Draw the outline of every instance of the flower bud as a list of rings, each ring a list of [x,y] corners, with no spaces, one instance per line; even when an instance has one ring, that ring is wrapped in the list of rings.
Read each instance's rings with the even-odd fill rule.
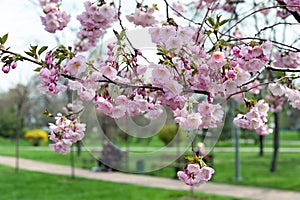
[[[14,69],[17,67],[17,62],[14,61],[11,65],[11,68]]]
[[[9,73],[10,69],[10,66],[9,65],[5,65],[2,67],[2,71],[5,73]]]

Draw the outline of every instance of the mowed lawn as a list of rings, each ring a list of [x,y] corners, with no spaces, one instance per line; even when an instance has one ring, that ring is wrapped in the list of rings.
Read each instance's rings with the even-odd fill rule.
[[[270,168],[272,153],[266,152],[263,157],[259,157],[258,152],[241,152],[240,157],[241,181],[235,181],[234,177],[235,175],[235,166],[234,153],[222,152],[213,152],[214,158],[213,167],[216,171],[212,180],[214,182],[232,184],[245,185],[259,187],[264,187],[288,190],[300,191],[300,152],[288,153],[279,152],[277,170],[277,171],[273,173],[269,170]],[[66,165],[70,165],[70,154],[65,155],[61,155],[48,150],[38,150],[23,148],[21,146],[20,156],[24,158],[53,163]],[[148,175],[160,176],[172,178],[174,177],[175,173],[173,168],[164,168],[164,169],[148,173]],[[15,147],[6,141],[3,146],[0,145],[0,155],[4,155],[15,156]],[[88,152],[84,151],[80,157],[75,156],[75,167],[84,167],[83,159],[91,156]],[[91,166],[96,165],[96,162],[88,166],[89,170]]]
[[[0,200],[52,200],[56,199],[63,200],[95,200],[99,199],[104,200],[120,200],[118,199],[127,200],[237,200],[241,198],[222,197],[214,195],[202,194],[195,192],[192,194],[188,191],[177,191],[146,187],[134,185],[109,182],[79,178],[72,179],[68,176],[52,175],[42,173],[32,172],[21,170],[17,174],[13,168],[2,166],[0,164]]]

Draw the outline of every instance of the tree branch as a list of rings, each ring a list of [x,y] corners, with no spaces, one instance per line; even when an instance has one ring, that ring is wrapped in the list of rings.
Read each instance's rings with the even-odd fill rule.
[[[259,38],[255,37],[246,37],[242,38],[232,38],[226,41],[229,42],[234,41],[249,40],[255,40],[264,41],[262,42],[268,41],[268,39]],[[293,46],[289,45],[279,42],[278,42],[274,40],[269,40],[270,41],[275,44],[283,46],[289,48],[290,51],[299,52],[300,52],[300,49]]]
[[[299,13],[294,11],[289,11],[291,10],[287,9],[287,5],[285,3],[278,0],[277,1],[278,3],[283,6],[283,8],[289,12],[295,19],[299,24],[300,22],[300,14]],[[300,5],[298,6],[295,7],[299,7]]]
[[[282,5],[279,5],[275,6],[267,7],[256,10],[245,16],[239,20],[226,31],[223,35],[227,34],[229,32],[240,23],[251,16],[252,15],[253,15],[258,12],[262,12],[260,11],[276,8],[285,7],[287,7]]]
[[[22,56],[21,54],[15,53],[11,51],[3,49],[0,49],[1,52],[13,55],[18,56],[21,58],[21,61],[24,60],[31,62],[38,65],[42,66],[42,63],[32,59]]]
[[[283,68],[268,66],[266,66],[266,69],[273,71],[289,72],[295,72],[293,73],[300,72],[300,68]]]

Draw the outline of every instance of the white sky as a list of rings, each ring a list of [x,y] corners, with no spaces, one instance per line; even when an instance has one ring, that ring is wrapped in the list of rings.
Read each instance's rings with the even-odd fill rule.
[[[11,51],[24,54],[23,52],[28,49],[30,44],[35,45],[40,44],[40,46],[49,45],[47,46],[52,47],[57,44],[53,35],[45,31],[40,19],[42,12],[41,8],[39,7],[38,0],[1,0],[0,5],[0,35],[2,36],[7,33],[10,33],[5,47],[11,47]],[[19,62],[17,68],[11,71],[7,74],[4,74],[1,70],[0,77],[0,92],[6,91],[9,89],[14,87],[17,83],[21,83],[26,84],[30,79],[36,72],[32,71],[38,66],[27,62]],[[57,34],[61,38],[61,36],[66,32]],[[75,10],[79,10],[72,5]],[[72,0],[68,1],[72,3]],[[80,2],[80,4],[84,1]],[[2,64],[1,67],[2,70]]]
[[[39,41],[52,40],[47,35],[42,32],[43,28],[40,22],[39,16],[39,12],[38,7],[34,5],[28,1],[12,0],[1,0],[0,7],[0,34],[1,36],[9,32],[9,36],[7,42],[6,47],[11,47],[11,51],[22,53],[31,44],[35,45]],[[4,74],[1,70],[0,77],[0,92],[5,91],[15,86],[16,83],[25,83],[29,80],[33,73],[33,70],[36,66],[25,62],[23,63],[20,62],[15,70],[11,70],[9,74]],[[1,67],[2,70],[2,64]]]

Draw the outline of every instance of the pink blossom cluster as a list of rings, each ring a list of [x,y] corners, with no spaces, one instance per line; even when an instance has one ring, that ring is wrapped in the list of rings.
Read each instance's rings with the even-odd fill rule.
[[[185,4],[180,2],[173,2],[172,4],[172,8],[177,11],[173,13],[176,15],[179,16],[183,13],[184,13],[188,10]]]
[[[292,89],[284,85],[277,83],[271,83],[270,85],[269,83],[268,89],[271,91],[272,95],[278,98],[280,98],[280,101],[276,102],[276,105],[281,104],[283,103],[281,102],[285,102],[282,98],[285,96],[289,102],[289,103],[293,108],[300,109],[300,91],[298,90]]]
[[[283,96],[279,96],[267,95],[266,98],[268,100],[270,108],[270,112],[274,112],[273,113],[282,111],[283,105],[287,104],[287,101],[285,97]]]
[[[151,36],[152,42],[163,47],[167,50],[171,50],[175,53],[178,54],[179,52],[183,46],[187,46],[188,44],[192,44],[191,41],[193,41],[193,38],[196,33],[194,29],[190,27],[183,27],[179,26],[177,27],[169,25],[165,26],[159,27],[153,27],[149,29],[149,32]]]
[[[45,16],[41,16],[41,20],[43,25],[45,26],[45,30],[51,33],[55,33],[58,30],[62,30],[66,27],[70,20],[70,15],[68,15],[65,11],[61,11],[59,7],[60,5],[60,1],[62,0],[40,0],[40,4],[43,8],[43,12],[47,15]]]
[[[153,68],[152,73],[152,82],[154,86],[157,86],[163,88],[164,91],[168,97],[168,98],[172,98],[180,95],[183,89],[183,87],[178,81],[174,79],[174,77],[168,68],[162,65],[158,64],[151,63],[148,67]]]
[[[270,133],[269,129],[267,125],[267,116],[269,109],[269,105],[263,100],[259,100],[250,110],[248,113],[244,114],[239,114],[234,118],[233,122],[236,126],[247,129],[254,130],[259,134],[262,135],[268,134]]]
[[[207,182],[211,179],[212,175],[215,172],[213,168],[207,166],[199,167],[201,166],[197,163],[193,164],[189,164],[185,167],[183,171],[178,171],[177,174],[178,178],[182,181],[184,181],[187,185],[192,186],[202,184]]]
[[[81,25],[80,30],[77,34],[77,37],[81,40],[75,44],[77,50],[80,51],[87,51],[90,47],[94,47],[101,36],[103,36],[107,28],[109,28],[113,22],[117,20],[117,10],[112,7],[106,4],[99,6],[96,4],[89,1],[88,1],[84,3],[85,11],[79,15],[77,17]]]
[[[136,12],[126,16],[126,17],[129,22],[133,22],[134,24],[138,26],[139,25],[143,27],[147,27],[152,26],[157,23],[157,21],[153,15],[155,8],[154,7],[146,8],[141,7],[141,8],[136,10]]]
[[[161,114],[161,110],[157,108],[154,104],[148,101],[138,94],[135,94],[133,99],[129,99],[127,96],[123,95],[118,96],[114,101],[111,100],[99,95],[95,98],[96,109],[104,113],[105,114],[114,118],[120,118],[136,116],[137,114],[146,113],[147,113],[148,118],[153,118],[157,117]]]
[[[286,93],[285,95],[289,101],[289,103],[293,108],[300,109],[300,91],[298,90],[293,89],[289,88],[286,88]]]
[[[55,118],[56,120],[55,124],[49,122],[49,126],[51,133],[49,137],[51,141],[52,140],[56,143],[48,145],[55,150],[55,152],[63,154],[70,152],[72,144],[83,139],[84,135],[84,132],[86,128],[86,125],[80,122],[79,118],[74,118],[76,117],[72,116],[69,118],[66,116],[64,116],[60,113],[58,113]]]
[[[233,47],[233,52],[235,57],[234,59],[240,68],[249,72],[256,72],[258,71],[268,63],[271,50],[272,46],[271,42],[267,41],[261,45],[254,46],[236,47],[238,46]]]
[[[60,65],[55,59],[52,51],[50,51],[46,53],[45,60],[44,59],[45,66],[42,67],[39,73],[39,77],[41,81],[40,85],[38,87],[40,91],[44,93],[57,94],[60,92],[62,92],[66,91],[67,87],[64,85],[59,83],[59,81],[60,77],[63,72],[61,67]]]
[[[208,102],[208,101],[204,101],[200,103],[198,103],[197,112],[188,112],[186,108],[185,108],[181,110],[177,110],[173,113],[175,113],[175,120],[180,126],[182,128],[186,130],[189,130],[203,128],[210,128],[217,127],[223,120],[224,112],[219,104],[214,104]]]
[[[276,52],[274,54],[275,62],[274,60],[273,64],[275,67],[290,68],[296,68],[300,66],[300,53],[298,52],[288,52],[284,53]]]

